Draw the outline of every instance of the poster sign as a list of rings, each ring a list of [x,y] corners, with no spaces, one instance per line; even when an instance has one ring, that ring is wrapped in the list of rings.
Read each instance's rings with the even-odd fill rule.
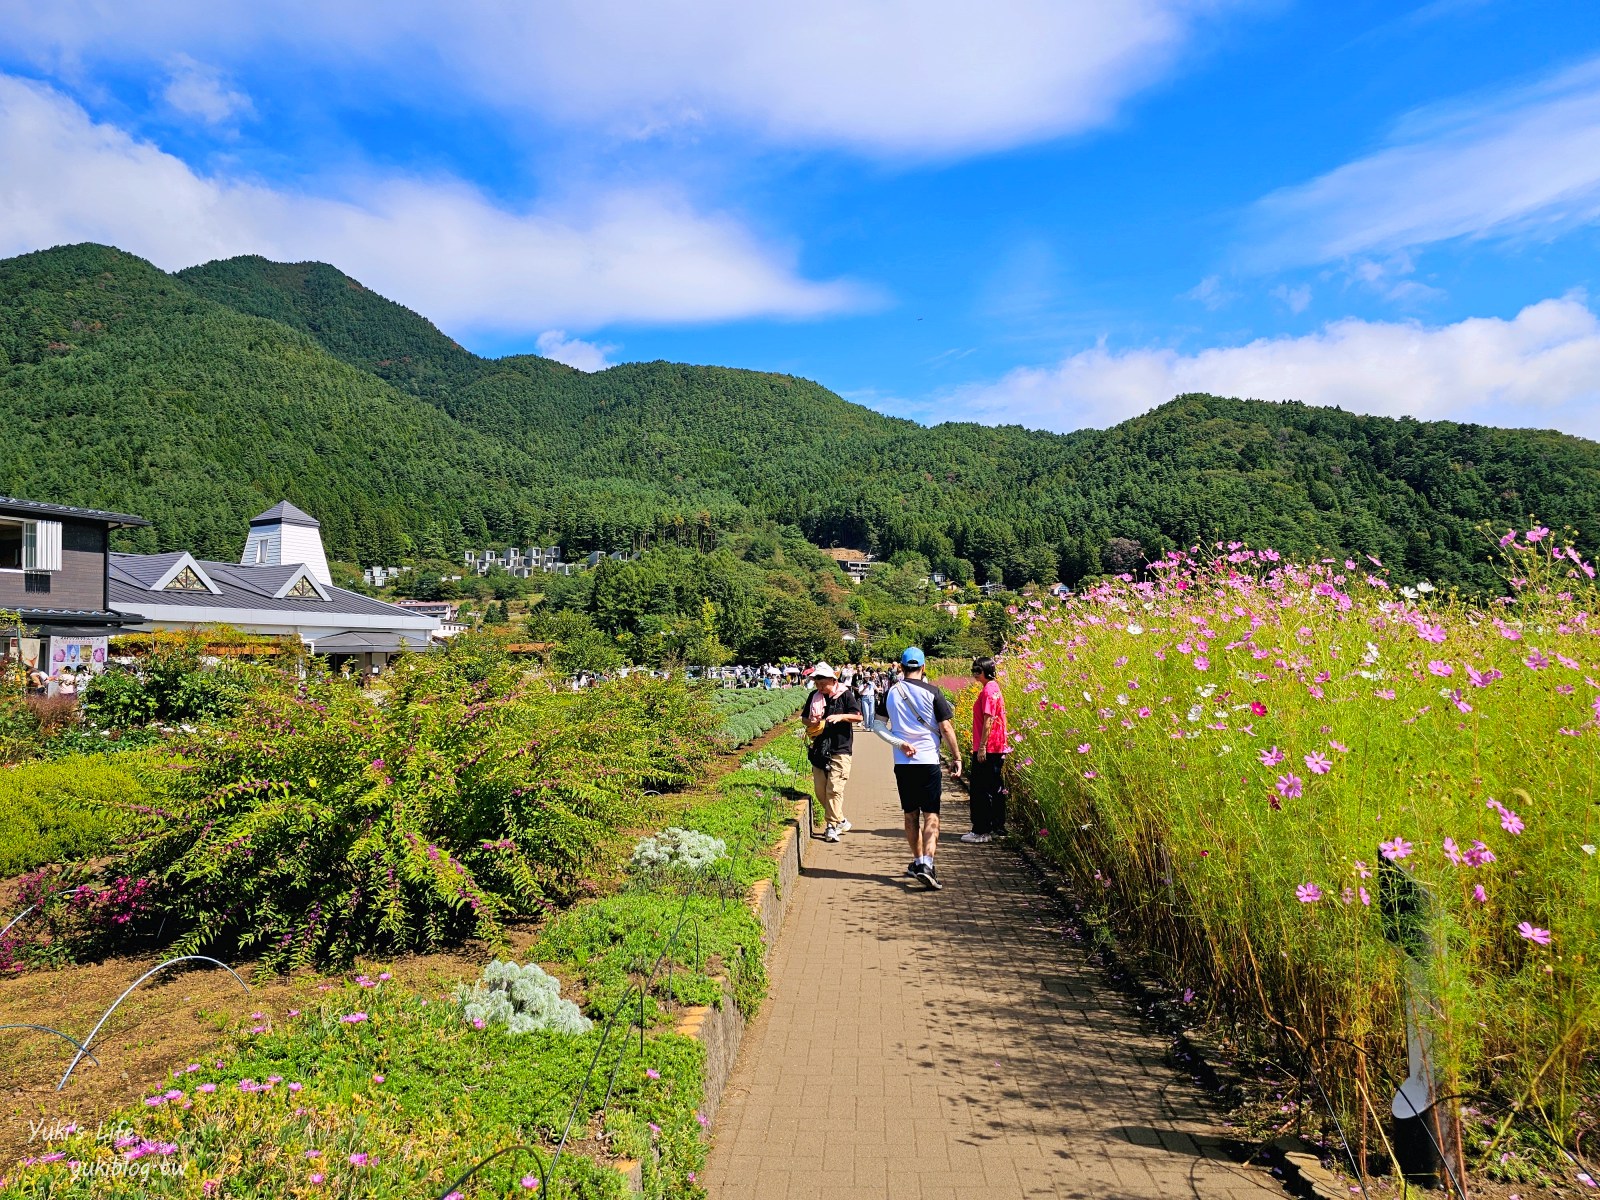
[[[95,675],[104,670],[108,649],[108,636],[93,637],[51,637],[48,673],[49,677],[57,677],[65,670],[87,670]]]

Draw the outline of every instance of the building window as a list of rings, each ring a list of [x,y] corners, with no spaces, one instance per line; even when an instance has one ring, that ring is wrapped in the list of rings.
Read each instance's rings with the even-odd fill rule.
[[[287,596],[302,599],[317,599],[321,598],[308,576],[301,576],[289,590]]]
[[[209,591],[204,582],[192,567],[185,566],[170,582],[165,585],[165,590],[204,592]]]
[[[23,526],[19,523],[0,523],[0,568],[13,569],[21,569],[23,562]]]

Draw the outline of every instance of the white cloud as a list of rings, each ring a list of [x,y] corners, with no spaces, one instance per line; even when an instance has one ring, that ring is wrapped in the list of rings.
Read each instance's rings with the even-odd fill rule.
[[[842,145],[878,155],[938,155],[992,149],[1100,126],[1129,98],[1173,70],[1199,24],[1226,10],[1257,6],[1254,0],[818,0],[805,4],[766,4],[735,0],[473,0],[446,5],[415,0],[355,0],[332,6],[307,0],[255,5],[242,0],[132,0],[109,6],[98,0],[65,0],[43,7],[25,0],[0,0],[0,22],[12,43],[50,69],[67,69],[85,60],[165,56],[175,46],[209,61],[226,54],[239,64],[283,48],[326,65],[372,67],[397,87],[465,91],[489,102],[631,134],[712,124],[745,128],[784,143]]]
[[[1331,261],[1362,255],[1382,255],[1456,238],[1505,237],[1547,238],[1600,217],[1600,58],[1529,87],[1466,104],[1414,113],[1398,128],[1389,146],[1304,184],[1276,192],[1259,201],[1250,221],[1255,265],[1268,268]]]
[[[585,372],[597,372],[613,365],[608,357],[620,347],[613,345],[602,345],[576,338],[569,338],[564,330],[548,330],[539,334],[536,343],[537,353]]]
[[[1292,287],[1288,285],[1280,285],[1272,289],[1271,295],[1287,307],[1290,312],[1297,315],[1309,307],[1312,297],[1312,288],[1306,284],[1301,284]]]
[[[225,124],[233,118],[252,114],[253,106],[249,96],[226,85],[220,72],[197,62],[187,55],[179,54],[172,61],[168,82],[163,91],[163,98],[175,111],[214,126]]]
[[[1184,293],[1181,298],[1197,301],[1209,310],[1215,311],[1223,307],[1235,297],[1224,288],[1219,275],[1210,275],[1203,278],[1195,287]]]
[[[1199,392],[1277,401],[1288,399],[1370,414],[1465,421],[1516,427],[1551,427],[1600,439],[1600,320],[1580,296],[1570,296],[1529,305],[1511,319],[1473,318],[1434,328],[1411,322],[1337,321],[1310,335],[1261,339],[1242,346],[1210,348],[1188,356],[1169,349],[1108,350],[1103,344],[1045,368],[1017,368],[994,382],[957,388],[937,406],[937,419],[967,419],[1032,425],[1059,430],[1110,426],[1184,393]]]
[[[347,181],[361,202],[198,174],[180,160],[114,126],[93,122],[78,105],[43,86],[0,74],[0,255],[83,240],[111,243],[171,269],[218,257],[254,252],[276,259],[329,261],[385,294],[455,329],[520,334],[560,327],[592,328],[613,322],[696,322],[763,316],[805,318],[849,309],[870,301],[866,290],[845,282],[814,282],[798,276],[789,255],[759,241],[731,215],[697,212],[681,196],[659,190],[621,190],[585,197],[582,203],[525,211],[508,211],[460,181],[384,177]]]

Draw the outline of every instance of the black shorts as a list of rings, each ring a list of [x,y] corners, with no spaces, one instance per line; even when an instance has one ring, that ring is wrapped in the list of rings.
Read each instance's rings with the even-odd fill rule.
[[[936,814],[940,812],[942,788],[942,768],[935,764],[896,764],[894,769],[899,797],[903,812],[910,813],[922,812]]]

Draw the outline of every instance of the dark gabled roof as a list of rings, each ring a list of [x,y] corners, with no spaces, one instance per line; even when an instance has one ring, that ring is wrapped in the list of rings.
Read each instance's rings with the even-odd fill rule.
[[[138,527],[147,526],[151,523],[144,518],[129,514],[28,500],[12,497],[0,496],[0,512],[33,516],[69,518],[88,521],[103,522],[109,526]]]
[[[274,597],[295,576],[306,570],[303,564],[237,564],[203,561],[202,568],[219,587],[226,583],[261,596]]]
[[[266,524],[287,524],[304,526],[312,528],[320,528],[319,521],[287,501],[282,501],[249,521],[250,526]]]
[[[112,553],[109,557],[111,574],[114,579],[122,577],[128,582],[147,588],[153,587],[166,572],[179,560],[185,557],[185,551],[175,551],[161,554],[145,555]]]
[[[322,585],[330,600],[277,597],[271,593],[302,568],[299,564],[276,566],[241,565],[198,560],[202,570],[219,589],[219,593],[177,590],[151,590],[151,586],[175,562],[175,554],[148,556],[113,552],[109,557],[110,604],[114,607],[137,610],[141,605],[157,604],[201,609],[270,611],[320,617],[338,614],[415,618],[419,615],[386,602],[326,584]],[[241,586],[240,578],[261,572],[261,580],[252,586]],[[162,560],[164,565],[158,571],[148,560]]]

